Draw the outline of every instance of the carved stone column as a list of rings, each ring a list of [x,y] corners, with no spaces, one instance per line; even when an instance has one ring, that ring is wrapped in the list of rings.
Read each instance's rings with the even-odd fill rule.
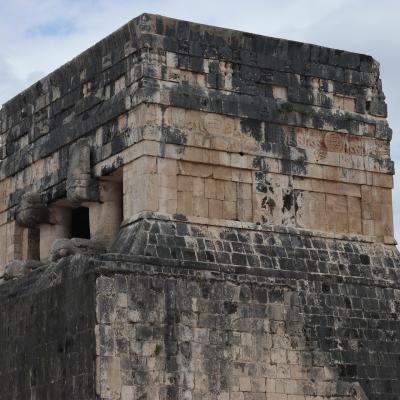
[[[99,197],[97,179],[92,177],[91,173],[90,154],[90,145],[86,139],[81,139],[70,147],[69,154],[69,162],[66,186],[67,198],[72,204],[77,205],[84,201],[98,201]]]
[[[21,255],[23,259],[28,259],[37,260],[40,256],[40,230],[39,228],[40,224],[44,224],[49,222],[49,210],[42,200],[39,193],[30,192],[23,195],[16,214],[16,221],[19,226],[24,228],[21,233],[20,241],[21,239]]]
[[[23,229],[22,234],[22,259],[29,260],[40,260],[40,230],[38,226],[34,228],[27,228]]]
[[[54,205],[49,208],[49,224],[40,224],[40,260],[48,257],[51,248],[55,240],[59,239],[70,238],[71,213],[71,209],[69,208]]]
[[[107,181],[102,181],[99,186],[100,196],[100,203],[93,203],[89,205],[90,221],[90,230],[92,239],[98,240],[104,244],[109,249],[117,236],[122,218],[122,195],[121,184],[117,182]]]

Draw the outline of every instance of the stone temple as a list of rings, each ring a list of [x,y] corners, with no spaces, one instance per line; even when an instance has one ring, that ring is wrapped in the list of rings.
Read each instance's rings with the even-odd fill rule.
[[[143,14],[6,103],[0,111],[0,400],[110,399],[119,400],[400,400],[400,258],[393,235],[391,194],[394,170],[389,149],[391,136],[377,63],[372,57],[328,48]]]

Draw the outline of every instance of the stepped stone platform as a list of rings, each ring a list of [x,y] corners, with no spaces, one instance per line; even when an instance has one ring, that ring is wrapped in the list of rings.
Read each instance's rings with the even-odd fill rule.
[[[127,400],[398,400],[400,396],[400,258],[393,232],[392,195],[394,167],[390,157],[391,130],[386,120],[386,105],[379,74],[379,64],[370,56],[188,22],[144,13],[3,105],[0,114],[0,400],[100,399]]]

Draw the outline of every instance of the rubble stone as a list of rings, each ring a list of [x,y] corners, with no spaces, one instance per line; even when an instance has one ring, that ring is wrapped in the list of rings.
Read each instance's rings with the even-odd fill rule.
[[[67,239],[59,239],[55,240],[50,251],[50,260],[54,262],[54,261],[58,261],[61,257],[62,258],[79,253],[79,249],[78,248],[71,240]]]
[[[20,278],[25,275],[28,271],[28,270],[27,266],[25,262],[20,260],[13,260],[6,265],[4,271],[4,279],[7,280],[11,279]]]
[[[46,205],[42,201],[41,197],[39,193],[26,193],[22,196],[17,212],[17,216],[16,218],[19,225],[26,227],[34,228],[41,224],[49,222],[49,211]]]

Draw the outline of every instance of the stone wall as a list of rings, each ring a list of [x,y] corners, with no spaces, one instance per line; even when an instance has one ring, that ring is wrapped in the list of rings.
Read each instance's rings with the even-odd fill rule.
[[[280,400],[367,399],[394,400],[400,396],[399,355],[399,254],[394,245],[391,198],[393,167],[388,146],[391,138],[377,62],[369,56],[143,14],[4,105],[0,112],[0,365],[1,398],[23,400],[58,398],[134,400],[141,399]]]
[[[165,216],[148,215],[136,223],[121,230],[120,236],[115,243],[115,251],[130,254],[144,254],[155,259],[177,259],[184,263],[200,262],[205,266],[220,264],[218,271],[235,274],[244,279],[256,276],[267,281],[291,286],[298,297],[304,322],[304,333],[314,348],[325,352],[328,365],[337,366],[339,376],[346,380],[360,382],[370,399],[395,398],[399,387],[399,376],[393,367],[399,351],[396,336],[400,328],[398,315],[399,303],[399,256],[397,250],[380,244],[374,244],[344,236],[335,239],[325,238],[315,234],[281,227],[269,228],[252,224],[234,223],[229,227],[201,225],[196,221],[171,220]]]
[[[17,399],[45,398],[73,393],[73,398],[132,399],[276,399],[282,400],[363,399],[364,393],[371,400],[395,400],[400,392],[398,333],[400,329],[398,313],[400,298],[398,252],[390,247],[341,236],[335,239],[290,228],[234,222],[230,225],[213,226],[181,218],[177,220],[165,215],[148,213],[122,229],[111,253],[88,256],[77,255],[64,257],[0,286],[1,343],[3,351],[0,377],[6,389],[4,398]]]
[[[97,216],[109,214],[98,205],[107,203],[99,186],[110,180],[123,185],[123,217],[114,212],[112,232],[116,232],[121,218],[126,220],[143,211],[153,211],[214,219],[249,221],[296,227],[332,233],[355,233],[373,237],[377,241],[393,244],[391,194],[393,167],[389,150],[391,131],[386,121],[386,107],[379,77],[378,63],[369,56],[180,21],[144,14],[5,104],[0,113],[1,158],[0,177],[1,208],[0,221],[0,265],[16,258],[26,258],[30,234],[15,219],[22,196],[28,192],[37,192],[56,217],[43,222],[41,259],[46,258],[51,243],[47,243],[49,237],[68,237],[68,230],[55,227],[66,222],[59,215],[78,205],[89,207],[93,233],[109,247],[116,234],[103,238],[104,226]]]
[[[59,398],[84,399],[205,399],[317,399],[326,398],[353,399],[359,387],[340,380],[338,370],[307,336],[303,308],[292,282],[272,282],[263,277],[250,274],[246,276],[224,272],[225,266],[192,263],[180,264],[174,261],[117,255],[92,258],[75,254],[0,287],[1,348],[2,352],[0,377],[3,389],[0,398],[22,400]]]
[[[71,264],[69,260],[47,270],[41,269],[31,272],[28,277],[2,284],[0,288],[0,384],[1,388],[0,397],[3,400],[88,399],[94,399],[95,387],[95,295],[94,291],[95,283],[94,276],[83,275],[84,267],[77,262]]]
[[[297,296],[291,288],[280,285],[272,285],[249,278],[239,283],[236,277],[198,272],[190,276],[180,276],[176,274],[144,276],[130,274],[99,278],[97,282],[100,315],[98,328],[101,398],[135,399],[139,398],[156,399],[199,399],[250,400],[280,399],[331,398],[344,399],[350,398],[351,386],[338,382],[338,372],[327,363],[327,355],[312,347],[305,337],[304,323]]]

